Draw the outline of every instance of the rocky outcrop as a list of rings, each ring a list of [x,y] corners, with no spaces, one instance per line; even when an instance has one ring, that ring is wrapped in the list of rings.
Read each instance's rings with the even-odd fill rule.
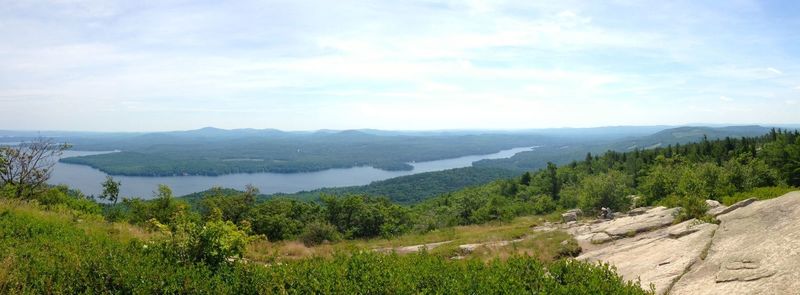
[[[584,248],[593,248],[588,244],[603,244],[618,239],[633,236],[639,233],[645,232],[671,225],[675,221],[675,216],[680,208],[654,207],[638,213],[637,215],[620,217],[609,221],[579,225],[568,228],[567,232],[573,235],[580,245]]]
[[[672,289],[671,294],[798,294],[800,290],[800,192],[793,192],[771,200],[753,202],[749,205],[719,216],[720,226],[713,238],[707,257],[696,265],[677,282]]]
[[[725,206],[720,204],[716,202],[716,206],[713,207],[709,206],[710,209],[707,212],[707,214],[716,217],[728,213],[732,211],[749,205],[756,201],[753,197],[745,200],[740,201],[730,206]],[[707,204],[712,200],[707,200]]]
[[[762,201],[748,199],[727,207],[714,202],[706,202],[719,221],[719,225],[692,220],[659,228],[671,219],[662,213],[678,213],[662,207],[652,208],[641,215],[629,216],[605,222],[586,223],[568,227],[567,231],[585,244],[584,252],[578,259],[607,262],[616,267],[618,273],[628,280],[640,279],[645,290],[652,284],[658,294],[800,294],[800,216],[800,192],[793,192],[774,199]]]
[[[605,247],[580,255],[578,259],[590,261],[602,261],[614,265],[621,276],[628,280],[640,279],[643,288],[647,289],[652,283],[658,295],[664,294],[670,287],[684,272],[687,268],[699,260],[711,239],[711,238],[718,225],[700,222],[696,220],[690,220],[682,223],[639,235],[614,241]]]

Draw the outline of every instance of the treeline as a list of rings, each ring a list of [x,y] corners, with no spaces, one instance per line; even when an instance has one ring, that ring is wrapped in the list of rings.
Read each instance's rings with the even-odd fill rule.
[[[697,143],[626,152],[609,151],[602,155],[587,154],[583,161],[575,161],[559,167],[550,162],[545,169],[532,173],[528,172],[516,179],[500,180],[490,184],[443,195],[414,207],[423,220],[427,220],[431,228],[450,225],[479,223],[494,220],[507,220],[519,215],[548,213],[557,210],[577,207],[589,212],[596,212],[597,208],[606,207],[616,211],[625,211],[633,206],[660,205],[685,207],[683,218],[702,216],[705,211],[705,198],[729,203],[748,197],[775,197],[800,185],[800,138],[797,131],[773,130],[768,134],[760,137],[726,138],[712,141],[705,138]]]
[[[326,188],[310,191],[291,194],[277,194],[273,196],[312,201],[319,200],[322,195],[334,195],[341,196],[355,194],[365,194],[375,196],[386,196],[393,202],[401,204],[413,204],[438,195],[468,187],[485,184],[498,179],[510,178],[519,174],[511,170],[496,168],[472,167],[466,167],[433,172],[420,173],[411,175],[392,178],[385,180],[372,182],[368,185],[336,188]]]

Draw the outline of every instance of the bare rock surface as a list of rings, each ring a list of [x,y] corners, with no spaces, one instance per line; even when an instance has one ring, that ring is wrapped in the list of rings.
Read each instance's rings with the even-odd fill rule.
[[[576,259],[607,262],[615,266],[619,274],[628,280],[635,280],[640,279],[643,288],[648,289],[651,283],[655,288],[657,294],[664,294],[685,271],[689,267],[700,259],[710,242],[717,225],[702,222],[695,220],[690,220],[675,225],[627,238],[620,239],[609,243],[603,247],[583,254]]]
[[[511,244],[520,242],[524,241],[524,237],[519,239],[511,240],[495,241],[491,242],[479,243],[467,244],[459,245],[459,250],[464,254],[469,254],[482,247],[491,248],[499,247],[503,247]]]
[[[679,208],[655,207],[642,214],[638,215],[615,219],[598,225],[592,232],[604,232],[609,235],[619,237],[648,231],[670,225],[675,221],[675,216]]]
[[[732,211],[749,205],[756,201],[753,197],[745,200],[740,201],[730,206],[719,205],[715,207],[711,207],[707,212],[707,214],[715,217],[732,212]]]
[[[398,254],[405,254],[419,252],[423,250],[430,250],[445,244],[451,243],[453,241],[444,241],[440,242],[424,244],[408,246],[399,247],[395,248],[384,248],[374,249],[373,251],[384,253],[390,253],[394,252]]]
[[[621,239],[668,226],[674,222],[676,214],[680,208],[655,207],[644,210],[639,210],[636,215],[624,216],[610,220],[601,222],[576,224],[568,226],[565,230],[574,236],[583,249],[588,249],[597,248],[593,245],[606,243],[617,239]]]
[[[718,217],[721,223],[713,238],[707,257],[691,268],[673,287],[670,294],[796,294],[800,293],[800,192],[792,192],[774,199],[754,202]]]

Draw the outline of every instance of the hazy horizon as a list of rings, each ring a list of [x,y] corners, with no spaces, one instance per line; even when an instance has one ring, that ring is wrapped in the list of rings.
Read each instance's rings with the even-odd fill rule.
[[[560,127],[550,127],[510,128],[468,128],[446,129],[381,129],[365,127],[363,128],[341,129],[332,129],[328,128],[316,129],[294,130],[290,129],[241,127],[243,128],[223,128],[212,126],[205,126],[197,128],[185,129],[145,130],[113,130],[109,131],[97,130],[43,129],[0,129],[0,132],[4,131],[13,132],[59,132],[82,133],[144,133],[177,132],[196,131],[204,129],[215,129],[228,131],[245,130],[274,130],[282,132],[296,132],[305,133],[328,131],[338,132],[345,131],[359,131],[370,130],[388,132],[407,132],[411,133],[416,132],[426,133],[447,132],[471,132],[475,131],[484,132],[518,132],[548,130],[589,129],[618,128],[655,128],[662,127],[667,129],[671,128],[686,127],[709,127],[716,128],[723,127],[754,126],[788,128],[800,128],[800,123],[778,124],[760,123],[727,124],[725,123],[687,123],[689,124],[647,125],[606,125],[579,127],[562,126]]]
[[[0,18],[0,129],[17,130],[150,131],[189,130],[204,127],[297,130],[337,129],[426,130],[495,130],[599,126],[684,125],[696,122],[737,125],[762,124],[796,124],[800,107],[800,46],[798,6],[790,1],[727,1],[721,4],[684,1],[515,3],[503,1],[343,1],[244,1],[218,3],[211,1],[170,1],[144,2],[87,0],[63,1],[43,0],[5,3]]]

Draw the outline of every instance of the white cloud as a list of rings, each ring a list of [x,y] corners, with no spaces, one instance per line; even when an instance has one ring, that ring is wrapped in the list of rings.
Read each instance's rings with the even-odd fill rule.
[[[221,3],[187,2],[179,5],[169,1],[132,4],[126,1],[70,0],[49,9],[36,5],[15,4],[0,12],[0,17],[9,29],[0,29],[0,100],[11,109],[37,110],[40,118],[74,115],[74,120],[28,120],[25,112],[0,113],[0,128],[37,128],[33,123],[69,128],[102,126],[113,129],[137,129],[137,119],[158,113],[147,126],[164,129],[223,122],[226,127],[274,127],[288,129],[352,127],[406,128],[410,112],[419,117],[418,128],[458,127],[462,124],[488,124],[498,128],[507,127],[673,123],[677,120],[710,122],[704,109],[716,109],[722,100],[731,108],[761,98],[763,105],[747,107],[764,120],[796,120],[796,114],[767,112],[765,106],[788,102],[786,92],[799,80],[800,64],[795,56],[782,56],[771,38],[794,42],[779,30],[763,31],[712,3],[612,3],[472,0],[468,1],[373,1],[368,5],[348,2],[334,5],[326,1],[250,2]],[[380,115],[364,119],[346,106],[365,106]],[[743,107],[715,119],[731,123],[744,114]],[[254,120],[224,113],[254,113]],[[621,105],[640,116],[620,115]],[[200,122],[206,113],[213,113],[208,123]],[[721,93],[735,94],[735,100],[725,96],[713,99]],[[441,112],[457,104],[459,111]],[[308,113],[319,119],[303,121]],[[685,109],[686,117],[673,117]]]
[[[784,102],[788,105],[795,105],[799,102],[796,100],[787,100]]]

